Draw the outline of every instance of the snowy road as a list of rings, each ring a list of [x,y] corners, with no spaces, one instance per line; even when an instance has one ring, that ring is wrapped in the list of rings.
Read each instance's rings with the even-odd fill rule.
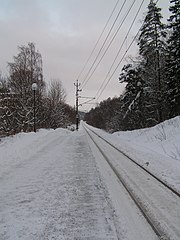
[[[143,216],[122,185],[115,177],[113,172],[103,158],[102,155],[93,144],[82,127],[78,132],[71,132],[63,129],[51,130],[42,130],[37,133],[19,134],[12,138],[8,138],[0,142],[0,240],[69,240],[74,239],[79,240],[83,239],[94,240],[107,239],[132,240],[136,239],[141,240],[155,240],[159,239]],[[105,146],[104,151],[115,154]]]

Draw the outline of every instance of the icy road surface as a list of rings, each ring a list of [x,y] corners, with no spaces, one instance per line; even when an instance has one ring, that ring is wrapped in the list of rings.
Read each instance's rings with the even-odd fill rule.
[[[79,240],[83,239],[94,240],[107,239],[132,240],[136,239],[149,240],[157,240],[157,237],[142,216],[120,184],[114,177],[102,159],[98,152],[91,150],[86,134],[82,129],[78,132],[71,132],[61,129],[55,130],[42,130],[37,133],[19,134],[11,138],[5,138],[0,144],[0,240],[47,240],[74,239]],[[106,183],[110,184],[112,192],[109,192]],[[116,211],[118,207],[120,211]]]

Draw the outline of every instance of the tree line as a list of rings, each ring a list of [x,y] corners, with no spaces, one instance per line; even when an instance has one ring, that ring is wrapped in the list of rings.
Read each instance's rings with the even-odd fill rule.
[[[146,14],[139,32],[137,42],[139,50],[138,56],[123,67],[119,77],[119,82],[126,84],[124,92],[120,97],[111,99],[110,98],[102,102],[96,107],[86,114],[85,119],[88,123],[96,127],[111,131],[124,130],[130,130],[140,128],[149,127],[168,119],[180,115],[180,0],[170,0],[170,16],[166,25],[162,21],[161,7],[160,9],[157,5],[157,1],[153,0],[150,0]]]
[[[35,110],[36,124],[37,128],[52,128],[65,127],[68,125],[73,123],[75,118],[75,110],[66,103],[66,94],[61,81],[57,80],[50,81],[50,84],[46,84],[43,77],[42,56],[36,49],[34,43],[28,43],[28,45],[18,47],[18,55],[13,57],[13,62],[8,62],[9,76],[5,78],[0,75],[0,136],[14,134],[23,131],[28,132],[33,130],[34,118],[34,101],[32,87],[33,82],[37,84],[37,89],[35,92],[35,101],[36,105]]]

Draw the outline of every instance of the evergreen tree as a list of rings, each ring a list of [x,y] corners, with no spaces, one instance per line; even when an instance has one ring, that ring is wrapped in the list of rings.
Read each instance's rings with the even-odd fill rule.
[[[120,107],[121,102],[120,99],[122,98],[112,98],[114,99],[109,98],[101,102],[100,103],[100,104],[94,108],[89,111],[91,112],[86,113],[84,119],[87,123],[95,127],[103,129],[107,131],[112,132],[116,130],[124,130],[122,120],[122,115],[120,111],[121,108]]]
[[[148,7],[148,11],[142,26],[140,30],[139,43],[138,41],[140,55],[142,58],[142,62],[144,66],[144,77],[146,87],[150,89],[150,96],[151,96],[149,104],[153,106],[154,110],[151,116],[154,118],[154,122],[161,122],[165,118],[163,115],[163,106],[164,102],[163,102],[165,90],[165,78],[164,74],[165,60],[165,55],[166,45],[164,40],[166,36],[165,25],[161,21],[162,17],[160,11],[162,10],[156,6],[155,0],[150,0]]]
[[[133,66],[132,64],[128,64],[123,67],[122,72],[119,79],[121,84],[122,83],[126,83],[125,92],[124,92],[122,100],[123,104],[121,108],[121,112],[124,112],[123,120],[125,125],[127,125],[127,128],[130,129],[140,128],[145,126],[145,109],[144,105],[146,100],[145,99],[144,92],[145,94],[144,87],[144,81],[141,76],[142,74],[142,70],[140,66],[141,65]]]
[[[170,36],[168,40],[168,48],[169,58],[167,62],[167,70],[168,88],[169,90],[167,94],[168,101],[170,105],[170,117],[174,117],[175,116],[180,115],[180,1],[178,0],[172,0],[169,2],[173,5],[168,9],[171,11],[171,15],[169,19],[169,23],[168,27],[170,30]]]

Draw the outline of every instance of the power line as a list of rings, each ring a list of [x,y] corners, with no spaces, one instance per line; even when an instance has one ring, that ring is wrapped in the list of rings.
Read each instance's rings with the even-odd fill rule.
[[[114,26],[118,19],[127,0],[124,0],[123,5],[122,4],[121,8],[118,13],[108,33],[98,53],[90,68],[88,72],[84,78],[82,83],[82,87],[85,82],[88,76],[96,62],[101,52],[109,37],[114,27]]]
[[[137,18],[140,11],[145,0],[142,0],[142,1],[134,18],[125,37],[123,42],[118,51],[110,68],[106,76],[99,89],[95,96],[95,98],[96,98],[101,90],[101,89],[103,86],[108,77],[108,76],[110,73],[120,53],[126,41],[128,36],[129,36],[131,30]],[[98,98],[99,100],[99,97]]]
[[[109,78],[106,84],[102,90],[100,94],[97,99],[98,100],[101,95],[108,84],[112,78],[116,71],[119,67],[127,53],[136,39],[140,31],[139,29],[137,33],[131,42],[128,48],[125,52],[121,59],[117,65],[113,72]]]
[[[109,22],[112,17],[115,10],[116,9],[119,2],[119,0],[117,0],[117,1],[107,21],[98,39],[95,44],[95,45],[90,54],[87,60],[82,69],[78,75],[77,79],[79,79],[85,69],[89,62],[91,57],[92,57],[93,54],[102,36],[105,31],[105,29],[106,29]]]
[[[125,21],[131,10],[133,6],[136,1],[137,0],[134,0],[129,9],[128,10],[128,11],[124,17],[120,25],[119,26],[111,39],[111,40],[108,45],[105,51],[99,61],[91,74],[85,82],[84,80],[84,85],[81,87],[84,87],[90,79],[94,73],[104,57],[111,45],[120,29]]]
[[[100,94],[97,99],[97,101],[105,89],[115,73],[119,67],[123,60],[126,55],[132,46],[134,42],[137,38],[137,36],[138,36],[141,29],[141,26],[138,31],[129,45],[124,54],[119,62],[111,75],[108,80],[106,84],[102,90]],[[157,0],[156,3],[157,4],[159,0]],[[109,72],[108,70],[108,74],[109,76]]]

